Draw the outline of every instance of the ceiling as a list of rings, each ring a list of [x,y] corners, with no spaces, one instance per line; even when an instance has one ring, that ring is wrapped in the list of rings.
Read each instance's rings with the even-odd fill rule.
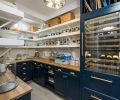
[[[62,8],[58,10],[53,9],[51,8],[47,8],[49,7],[45,6],[43,0],[15,0],[17,1],[13,0],[8,0],[6,1],[15,2],[18,8],[23,11],[29,14],[38,18],[40,18],[40,19],[45,21],[55,17],[69,11],[79,7],[80,3],[79,4],[79,0],[66,0],[66,5]]]

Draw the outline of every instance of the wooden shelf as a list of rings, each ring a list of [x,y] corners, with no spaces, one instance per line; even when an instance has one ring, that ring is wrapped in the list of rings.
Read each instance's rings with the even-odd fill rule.
[[[113,63],[120,63],[120,60],[110,60],[97,58],[86,58],[86,61],[90,61],[91,60],[96,61],[100,61]]]
[[[115,47],[116,48],[120,48],[120,45],[97,45],[99,46],[95,45],[86,45],[86,48],[111,48]]]
[[[86,39],[90,39],[94,38],[92,39],[96,38],[100,38],[105,37],[103,38],[111,37],[120,36],[120,33],[114,33],[116,34],[112,33],[114,34],[101,35],[91,36],[86,36]]]
[[[114,12],[113,15],[112,13],[110,17],[110,15],[103,16],[99,18],[91,19],[91,20],[86,22],[85,24],[93,25],[91,24],[93,24],[102,22],[115,19],[120,18],[119,14],[118,16],[117,14],[116,17]]]
[[[109,30],[98,30],[96,31],[91,31],[85,33],[87,34],[92,34],[102,32],[106,32]],[[111,31],[120,30],[120,27],[115,28],[110,30],[109,31]]]
[[[98,40],[86,41],[86,43],[103,43],[116,42],[120,42],[120,39],[112,39],[108,40]]]
[[[119,66],[107,65],[100,64],[92,63],[87,63],[86,65],[90,66],[93,67],[91,66],[95,67],[99,67],[112,69],[120,69]]]
[[[114,23],[109,23],[100,25],[94,26],[91,27],[91,26],[88,28],[85,29],[89,30],[99,28],[107,27],[108,26],[119,25],[120,23],[120,22],[112,22]]]

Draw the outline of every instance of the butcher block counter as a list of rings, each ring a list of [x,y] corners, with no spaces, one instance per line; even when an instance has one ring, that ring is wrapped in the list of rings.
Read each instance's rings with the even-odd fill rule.
[[[79,71],[78,72],[80,71],[80,66],[78,66],[66,64],[57,63],[53,61],[51,61],[47,58],[32,58],[30,59],[20,60],[16,60],[16,62],[30,61],[33,61],[42,63],[52,65],[58,67],[67,69],[75,71]]]
[[[59,67],[72,70],[76,71],[80,71],[80,66],[76,66],[65,64],[58,63],[48,60],[50,59],[44,58],[33,58],[32,61],[40,62],[43,63],[51,65],[58,67]]]
[[[31,92],[32,90],[32,89],[29,85],[24,82],[19,78],[17,76],[16,82],[17,80],[18,86],[16,88],[8,92],[0,94],[0,100],[14,100],[18,99],[27,94]],[[8,69],[4,76],[0,77],[0,82],[7,80],[14,80],[14,76]]]

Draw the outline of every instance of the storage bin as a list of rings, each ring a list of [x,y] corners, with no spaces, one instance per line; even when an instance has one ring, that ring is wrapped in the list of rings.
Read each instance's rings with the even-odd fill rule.
[[[55,18],[50,20],[49,19],[48,24],[50,27],[56,25],[60,24],[60,18]]]
[[[60,16],[61,23],[63,23],[71,20],[75,18],[74,14],[71,12],[67,12],[69,13],[66,13]]]

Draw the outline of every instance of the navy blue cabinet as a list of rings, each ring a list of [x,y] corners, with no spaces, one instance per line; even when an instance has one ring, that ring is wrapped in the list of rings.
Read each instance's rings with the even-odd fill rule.
[[[23,96],[16,100],[31,100],[31,93],[29,93]]]
[[[45,83],[45,64],[33,62],[33,81],[34,81],[39,84],[42,85],[46,84]]]
[[[55,88],[56,92],[64,96],[69,100],[80,100],[80,82],[79,78],[80,80],[78,72],[76,72],[68,70],[61,69],[57,68],[59,69],[56,69],[55,74]]]
[[[66,87],[67,87],[66,82],[66,78],[68,77],[67,74],[63,73],[61,69],[56,69],[55,74],[55,88],[56,92],[60,94],[61,95],[65,96],[67,92]]]
[[[79,76],[75,75],[74,76],[74,72],[72,72],[68,75],[67,84],[67,93],[68,99],[73,100],[80,100],[80,95],[81,97],[80,90],[80,80]]]
[[[32,72],[33,70],[32,69],[31,62],[25,61],[27,62],[18,62],[16,65],[16,72],[17,76],[21,78],[23,81],[27,81],[32,80]]]

